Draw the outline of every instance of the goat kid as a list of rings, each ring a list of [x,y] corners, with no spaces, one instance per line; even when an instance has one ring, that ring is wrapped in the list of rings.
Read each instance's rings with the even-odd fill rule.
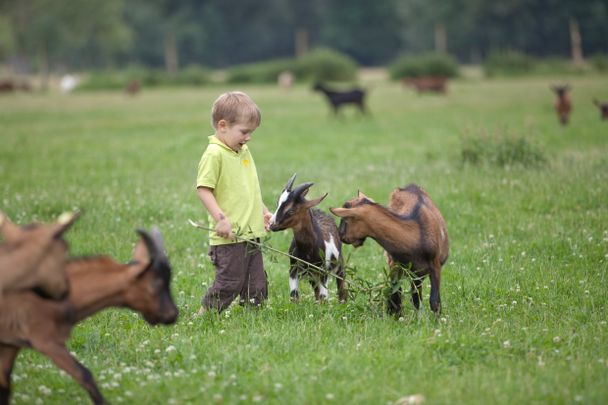
[[[600,102],[599,100],[595,99],[593,101],[595,105],[599,108],[600,112],[600,116],[602,120],[608,120],[608,102]]]
[[[293,237],[289,250],[291,255],[326,270],[326,274],[320,274],[314,269],[307,269],[304,264],[290,257],[290,271],[289,275],[290,295],[295,302],[299,299],[298,285],[301,278],[307,275],[315,294],[315,300],[320,301],[326,300],[328,294],[327,286],[329,273],[334,273],[336,277],[338,297],[339,301],[344,303],[347,299],[348,293],[345,283],[345,275],[341,253],[341,244],[336,223],[331,216],[318,209],[313,208],[321,202],[328,194],[312,200],[304,199],[313,183],[304,183],[292,189],[296,173],[289,180],[279,198],[276,211],[270,220],[270,230],[275,232],[291,228],[293,232]]]
[[[572,104],[569,93],[570,89],[569,85],[555,85],[551,87],[557,96],[554,106],[560,122],[564,126],[569,123],[569,117],[572,110]]]
[[[108,307],[126,307],[141,313],[149,324],[173,324],[179,314],[170,293],[171,267],[165,253],[161,234],[155,227],[151,233],[138,229],[141,239],[136,245],[132,261],[127,264],[118,263],[108,256],[89,257],[72,259],[67,263],[66,270],[70,284],[70,293],[66,300],[58,301],[48,301],[31,292],[6,294],[0,318],[0,405],[9,404],[11,374],[17,354],[23,348],[29,347],[49,357],[56,365],[74,378],[88,393],[95,404],[103,404],[105,401],[90,371],[71,355],[65,345],[75,324]]]
[[[80,216],[79,212],[61,214],[56,223],[46,224],[33,223],[20,228],[12,222],[0,211],[0,232],[5,240],[0,246],[0,307],[4,306],[2,299],[3,294],[8,292],[33,289],[41,295],[49,298],[60,299],[67,295],[69,286],[65,270],[66,255],[68,248],[67,244],[63,238],[63,234],[76,220]]]
[[[411,291],[413,306],[418,309],[422,298],[421,287],[423,278],[429,274],[431,283],[430,306],[432,311],[439,314],[441,307],[440,290],[441,270],[448,257],[449,245],[447,230],[443,217],[426,192],[415,184],[411,184],[405,187],[396,189],[390,195],[388,208],[376,203],[362,193],[344,204],[342,208],[329,208],[332,213],[341,218],[339,231],[342,242],[358,247],[362,245],[367,237],[371,237],[385,249],[392,282],[396,283],[403,277],[405,269],[409,267],[415,277],[411,281]],[[399,314],[402,310],[401,288],[390,296],[387,302],[387,309],[389,313]]]
[[[332,108],[335,115],[337,115],[340,108],[345,105],[350,104],[355,104],[364,115],[367,112],[364,104],[365,92],[362,90],[357,88],[349,91],[338,91],[332,90],[320,83],[316,83],[313,88],[313,90],[322,92],[327,98]]]

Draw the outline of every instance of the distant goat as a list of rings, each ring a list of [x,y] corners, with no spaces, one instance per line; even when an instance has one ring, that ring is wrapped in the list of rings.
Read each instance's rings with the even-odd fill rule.
[[[125,93],[131,96],[133,96],[137,94],[140,90],[140,84],[139,80],[134,79],[129,82],[125,88]]]
[[[341,240],[345,243],[358,247],[362,245],[367,237],[371,237],[385,249],[391,274],[391,282],[397,282],[403,276],[404,268],[410,267],[414,277],[411,281],[411,291],[413,304],[417,310],[422,297],[421,290],[422,280],[426,275],[430,276],[431,289],[430,296],[430,307],[435,313],[439,313],[441,308],[440,289],[441,270],[448,257],[449,244],[447,231],[443,217],[426,192],[414,183],[402,188],[395,189],[391,194],[388,208],[376,203],[360,192],[357,197],[345,203],[343,208],[329,208],[332,213],[342,218],[339,229]],[[388,298],[387,309],[390,313],[401,313],[401,287]]]
[[[13,223],[0,211],[0,233],[5,241],[0,244],[0,301],[3,294],[12,291],[35,289],[39,294],[51,298],[58,299],[67,295],[69,286],[65,270],[68,246],[62,237],[64,232],[78,219],[79,213],[67,213],[60,216],[56,223],[48,224],[33,223],[21,228]],[[0,302],[0,306],[4,305]]]
[[[316,83],[313,88],[313,90],[322,92],[328,99],[335,114],[338,114],[339,108],[347,104],[353,104],[357,106],[363,114],[367,112],[364,104],[365,92],[362,90],[357,88],[349,91],[338,91],[332,90],[320,83]]]
[[[343,264],[341,253],[341,244],[337,227],[333,218],[320,210],[312,208],[320,203],[328,194],[309,201],[304,198],[313,183],[304,183],[292,190],[296,175],[295,173],[287,183],[278,201],[277,208],[270,221],[270,230],[279,231],[291,228],[293,232],[293,238],[289,250],[290,254],[336,275],[338,298],[340,302],[346,302],[348,293],[345,284]],[[327,285],[328,279],[328,274],[320,274],[314,269],[307,269],[304,264],[294,259],[290,259],[290,271],[289,275],[290,295],[293,300],[299,300],[298,284],[300,278],[307,275],[314,290],[316,301],[324,301],[328,295]]]
[[[95,404],[106,403],[90,371],[71,355],[65,345],[75,324],[108,307],[127,307],[141,313],[149,324],[172,324],[177,320],[178,312],[170,293],[171,268],[163,248],[162,238],[159,231],[153,228],[152,234],[138,229],[141,239],[135,247],[132,261],[127,264],[121,264],[106,256],[71,259],[66,266],[70,284],[70,293],[66,300],[58,301],[48,301],[31,292],[6,294],[0,314],[0,404],[8,404],[10,395],[10,377],[17,354],[23,348],[30,347],[47,356],[59,367],[75,379],[88,393]]]
[[[446,94],[447,90],[447,79],[444,77],[423,77],[415,78],[411,77],[409,78],[403,78],[401,83],[405,86],[411,86],[416,90],[418,94],[425,92],[433,92]]]
[[[569,118],[572,108],[572,103],[569,95],[570,87],[566,85],[561,86],[555,85],[551,87],[557,96],[557,99],[555,103],[555,109],[561,124],[565,126],[569,123]]]
[[[600,116],[602,120],[608,120],[608,102],[600,102],[599,100],[595,99],[593,101],[596,106],[600,109]]]

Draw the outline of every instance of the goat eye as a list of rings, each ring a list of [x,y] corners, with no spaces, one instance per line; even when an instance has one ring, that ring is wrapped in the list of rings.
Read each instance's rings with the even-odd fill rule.
[[[288,215],[292,215],[296,212],[295,211],[292,207],[292,209],[290,209],[285,213]]]

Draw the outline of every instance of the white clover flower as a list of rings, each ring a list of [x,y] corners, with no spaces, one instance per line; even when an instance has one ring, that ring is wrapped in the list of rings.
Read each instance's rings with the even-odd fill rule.
[[[52,392],[53,391],[49,388],[43,385],[42,385],[38,387],[38,390],[41,394],[49,396]]]
[[[503,348],[510,348],[511,346],[511,342],[508,340],[507,340],[503,342]]]
[[[261,402],[263,398],[262,395],[258,394],[256,394],[252,397],[252,401],[258,403],[256,402]]]
[[[559,343],[561,340],[562,339],[558,336],[554,336],[556,337],[553,337],[553,342],[555,343]]]
[[[326,399],[329,400],[333,400],[335,398],[334,394],[330,393],[327,393],[325,396]]]

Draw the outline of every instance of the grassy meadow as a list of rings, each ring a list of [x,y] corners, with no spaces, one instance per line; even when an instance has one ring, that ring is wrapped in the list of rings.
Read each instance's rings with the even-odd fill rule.
[[[250,310],[235,305],[225,313],[192,318],[214,276],[205,232],[189,226],[187,219],[207,220],[194,188],[197,164],[211,134],[209,111],[215,97],[229,88],[214,86],[196,89],[145,90],[133,98],[118,92],[4,95],[0,97],[0,209],[16,222],[50,221],[66,210],[81,208],[85,213],[67,235],[72,256],[105,253],[126,262],[137,239],[134,228],[160,226],[173,268],[172,292],[181,314],[176,326],[152,327],[131,311],[114,309],[99,313],[75,328],[68,348],[93,373],[107,401],[116,404],[264,403],[269,404],[406,404],[404,397],[420,393],[428,404],[604,403],[608,401],[608,185],[608,122],[602,122],[591,98],[608,99],[608,81],[605,76],[569,78],[574,108],[569,127],[558,125],[549,84],[565,81],[559,77],[485,80],[472,78],[452,82],[447,96],[419,95],[379,76],[364,76],[371,116],[363,117],[348,107],[340,120],[331,117],[323,96],[302,85],[286,91],[270,86],[243,86],[263,110],[262,124],[249,143],[257,165],[265,203],[273,211],[285,181],[297,171],[297,182],[313,181],[310,198],[330,192],[319,208],[339,207],[359,190],[383,204],[393,188],[414,182],[424,187],[444,214],[451,242],[450,257],[442,272],[442,315],[437,319],[428,307],[429,282],[425,279],[423,307],[417,314],[407,299],[401,319],[384,316],[383,309],[360,294],[343,306],[335,301],[335,282],[330,283],[330,301],[316,305],[309,285],[301,283],[301,303],[289,302],[288,258],[274,254],[265,255],[271,295],[264,309]],[[13,404],[87,404],[87,392],[42,355],[25,349],[19,356],[13,375]],[[462,164],[462,139],[485,134],[524,136],[547,158],[544,165],[530,167]],[[349,265],[361,279],[379,283],[385,267],[382,249],[370,238],[360,249],[344,246]],[[273,234],[267,244],[286,252],[291,231]]]

